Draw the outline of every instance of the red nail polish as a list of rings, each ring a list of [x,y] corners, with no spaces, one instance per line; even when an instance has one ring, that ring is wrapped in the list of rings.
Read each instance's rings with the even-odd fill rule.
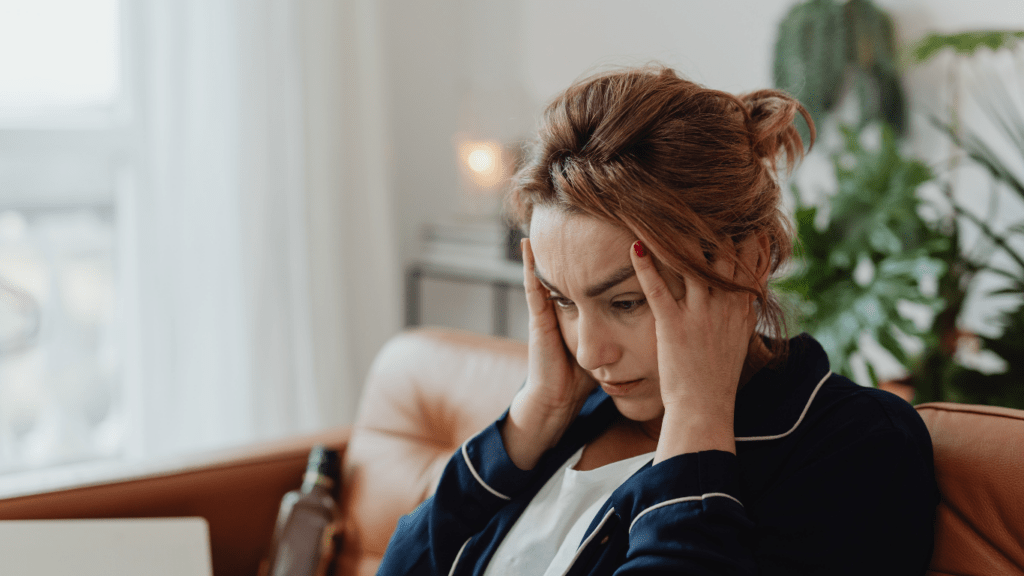
[[[646,253],[642,244],[639,240],[634,242],[633,246],[634,250],[638,257],[644,257]]]

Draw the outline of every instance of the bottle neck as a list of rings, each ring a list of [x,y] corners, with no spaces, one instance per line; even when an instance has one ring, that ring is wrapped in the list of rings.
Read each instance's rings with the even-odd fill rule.
[[[318,486],[329,492],[334,488],[334,481],[329,477],[314,470],[304,473],[303,482],[301,488],[302,492],[310,492]]]

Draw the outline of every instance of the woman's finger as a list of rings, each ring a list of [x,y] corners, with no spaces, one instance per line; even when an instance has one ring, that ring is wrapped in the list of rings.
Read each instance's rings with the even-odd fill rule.
[[[546,310],[549,303],[547,296],[546,290],[536,276],[534,270],[535,264],[530,241],[527,237],[521,240],[521,251],[523,256],[524,274],[524,288],[529,311],[531,315],[537,316],[543,314]]]
[[[665,317],[678,310],[678,306],[669,288],[653,263],[653,258],[639,240],[631,245],[630,254],[631,260],[645,297],[656,318]]]
[[[716,255],[715,260],[712,265],[712,267],[719,277],[728,280],[736,281],[735,275],[737,274],[736,259],[732,258],[727,258],[721,255]]]
[[[735,272],[735,260],[723,257],[721,254],[715,254],[712,262],[710,262],[712,270],[717,277],[721,279],[732,280]],[[699,294],[703,296],[705,295],[709,298],[717,294],[721,294],[722,289],[713,287],[711,284],[700,282],[703,287]],[[706,298],[702,304],[707,302]]]
[[[718,291],[717,306],[731,318],[742,325],[744,331],[753,331],[756,324],[756,311],[753,305],[751,295],[745,291]],[[714,271],[720,277],[738,283],[742,283],[740,276],[744,275],[741,262],[737,259],[720,257],[713,264]]]

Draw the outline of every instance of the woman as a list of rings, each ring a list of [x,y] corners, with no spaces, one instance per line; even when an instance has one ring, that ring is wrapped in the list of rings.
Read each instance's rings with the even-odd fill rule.
[[[789,169],[804,151],[792,121],[805,110],[786,94],[768,90],[737,97],[690,83],[666,68],[642,68],[604,74],[576,83],[549,105],[532,157],[518,175],[508,206],[530,236],[523,244],[526,295],[530,312],[528,377],[505,416],[467,442],[449,463],[433,497],[400,522],[378,574],[396,574],[923,574],[931,553],[933,513],[937,500],[929,435],[913,408],[891,394],[857,385],[830,372],[823,349],[807,334],[784,340],[781,310],[766,282],[790,257],[791,236],[781,209],[776,167],[783,156]]]

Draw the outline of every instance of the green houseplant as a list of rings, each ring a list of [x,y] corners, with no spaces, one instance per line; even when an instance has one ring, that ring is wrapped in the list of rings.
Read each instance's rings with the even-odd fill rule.
[[[962,156],[986,172],[993,186],[989,217],[982,218],[955,198],[952,181],[959,163],[959,156],[951,159],[950,177],[942,184],[953,215],[952,224],[958,229],[964,225],[973,227],[981,241],[978,246],[962,255],[957,265],[963,276],[947,280],[947,292],[964,294],[974,288],[973,280],[984,273],[1002,279],[1002,286],[987,293],[985,297],[1010,296],[1016,300],[989,320],[998,328],[999,336],[982,336],[978,338],[981,349],[995,355],[1005,365],[1003,370],[987,372],[964,366],[954,358],[955,350],[948,338],[925,351],[914,369],[918,398],[923,401],[942,400],[1001,405],[1024,409],[1024,252],[1021,248],[1024,237],[1024,219],[997,229],[992,217],[998,209],[997,199],[1004,195],[1019,208],[1024,208],[1024,120],[1013,98],[1013,87],[1006,79],[990,78],[985,93],[976,95],[985,119],[1001,138],[1003,146],[985,139],[977,125],[963,125],[958,108],[950,109],[947,120],[933,115],[930,119],[955,145]],[[952,66],[968,65],[971,58],[980,50],[1008,51],[1021,58],[1019,47],[1024,31],[997,31],[987,30],[948,35],[930,34],[916,44],[912,51],[914,61],[922,64],[944,51],[953,51],[958,55]],[[942,323],[946,334],[956,334],[955,319],[948,313]],[[1018,94],[1024,93],[1023,78],[1017,78]],[[962,86],[952,86],[958,92]]]
[[[798,202],[802,195],[796,190],[797,270],[777,285],[792,294],[800,311],[800,327],[820,338],[839,372],[850,375],[864,337],[874,340],[911,374],[907,379],[916,386],[916,401],[947,400],[1024,407],[1024,306],[1020,299],[992,321],[1001,328],[1001,336],[976,338],[982,347],[1004,360],[1007,370],[992,374],[964,366],[956,358],[962,334],[957,325],[969,292],[977,287],[978,274],[995,274],[1005,279],[1002,288],[989,296],[1024,294],[1024,256],[1015,247],[1024,236],[1024,221],[998,230],[956,201],[949,174],[936,176],[931,167],[902,155],[896,138],[904,125],[904,99],[900,87],[891,20],[866,0],[850,0],[842,5],[832,0],[811,0],[795,5],[780,25],[775,54],[775,84],[798,94],[820,126],[850,90],[851,75],[859,105],[853,127],[842,127],[842,149],[830,151],[838,188],[828,196],[828,210]],[[994,182],[1024,200],[1024,186],[1014,165],[1024,165],[1024,123],[1003,89],[986,108],[988,115],[1020,153],[1021,162],[1008,163],[977,133],[960,125],[957,110],[950,113],[950,120],[932,119],[971,161],[985,168]],[[1024,37],[1022,32],[987,31],[946,36],[929,35],[913,49],[913,58],[923,62],[948,47],[968,56],[980,48],[1009,49]],[[936,178],[946,197],[946,204],[932,211],[940,216],[925,220],[917,188]],[[961,240],[963,225],[973,226],[986,241],[964,253]],[[879,146],[864,147],[860,135],[873,121],[883,123]],[[995,265],[999,252],[1016,264],[1010,267]],[[871,381],[877,382],[871,362],[865,363]],[[908,315],[915,307],[920,314]]]
[[[779,25],[773,67],[776,86],[791,92],[807,107],[820,133],[835,126],[825,122],[851,94],[857,103],[849,126],[839,125],[840,145],[828,151],[837,184],[832,192],[814,191],[828,200],[822,206],[800,203],[801,193],[796,189],[796,270],[776,285],[793,299],[801,329],[813,333],[826,348],[837,372],[852,376],[864,336],[875,341],[905,368],[915,363],[905,343],[910,339],[929,341],[931,327],[912,320],[905,312],[908,303],[933,315],[943,302],[936,292],[920,289],[945,274],[947,256],[955,242],[937,232],[939,226],[920,217],[918,188],[935,177],[929,167],[902,154],[897,137],[905,131],[905,106],[892,19],[869,0],[808,0],[794,5]],[[873,131],[879,134],[877,147],[862,145],[862,135]],[[878,384],[873,362],[864,362],[870,383]]]
[[[901,134],[905,129],[905,99],[897,64],[897,54],[892,19],[869,0],[850,0],[840,3],[835,0],[809,0],[795,5],[780,23],[774,50],[773,71],[775,85],[790,92],[804,104],[816,124],[837,108],[847,92],[852,89],[856,94],[859,105],[858,129],[875,120],[883,120]],[[808,136],[806,127],[801,120],[798,125],[803,135]]]
[[[937,225],[925,221],[920,215],[919,187],[934,177],[927,165],[901,154],[893,129],[882,123],[879,145],[871,148],[862,144],[861,132],[851,127],[842,127],[845,147],[831,157],[839,188],[829,196],[829,210],[824,226],[819,221],[819,207],[798,202],[794,217],[799,240],[796,246],[797,271],[776,283],[778,288],[796,298],[801,328],[815,335],[826,349],[837,372],[853,376],[851,362],[860,347],[862,334],[873,339],[904,367],[913,363],[904,343],[908,337],[929,341],[931,326],[915,322],[906,308],[915,306],[935,315],[944,304],[936,289],[927,289],[947,272],[946,258],[954,245],[950,238],[940,233]],[[873,364],[865,363],[873,383],[877,382]]]

